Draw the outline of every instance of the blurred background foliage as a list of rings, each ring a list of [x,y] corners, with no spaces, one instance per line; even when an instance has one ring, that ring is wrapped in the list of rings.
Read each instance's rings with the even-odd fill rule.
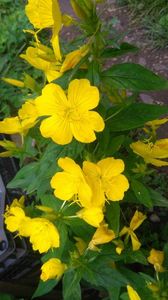
[[[8,77],[20,80],[24,79],[24,73],[32,74],[35,79],[39,76],[39,72],[26,63],[19,56],[27,47],[30,42],[32,36],[23,32],[24,29],[32,29],[32,28],[25,14],[24,10],[26,1],[20,0],[0,0],[0,22],[1,26],[0,41],[0,77]],[[0,120],[10,115],[14,115],[17,110],[25,100],[27,96],[28,92],[26,89],[23,90],[17,87],[8,84],[0,79]]]
[[[132,18],[143,26],[147,31],[147,33],[152,42],[154,47],[162,48],[168,46],[168,0],[117,0],[118,4],[121,5],[128,5],[132,14]]]
[[[0,43],[0,58],[1,56],[0,65],[0,71],[1,77],[9,77],[17,79],[21,79],[20,77],[24,66],[24,72],[26,68],[25,62],[19,58],[19,54],[23,51],[27,44],[26,36],[23,31],[23,29],[27,29],[29,25],[27,18],[25,18],[24,7],[25,4],[23,0],[0,0],[0,22],[1,26]],[[6,116],[10,115],[18,106],[19,108],[22,97],[23,97],[22,92],[19,88],[12,86],[6,83],[1,80],[0,84],[1,88],[0,101],[0,118],[2,119]]]

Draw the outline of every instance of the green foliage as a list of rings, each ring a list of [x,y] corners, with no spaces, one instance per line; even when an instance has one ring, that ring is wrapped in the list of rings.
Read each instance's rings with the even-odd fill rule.
[[[156,91],[164,89],[168,89],[168,84],[167,80],[164,79],[155,74],[151,71],[145,68],[140,65],[131,63],[123,63],[121,64],[117,64],[108,69],[103,72],[102,77],[103,83],[106,85],[110,84],[112,88],[124,89],[128,89],[132,91]]]
[[[1,77],[9,77],[21,80],[23,70],[30,69],[30,67],[26,68],[24,62],[18,57],[26,46],[27,42],[28,42],[26,36],[23,32],[23,29],[28,29],[30,26],[27,19],[24,12],[24,2],[20,0],[14,0],[16,1],[8,0],[2,0],[0,4],[0,22],[1,26],[0,45],[0,57],[1,55],[0,69]],[[0,80],[1,89],[0,102],[0,111],[1,119],[5,116],[7,116],[16,111],[23,101],[23,95],[21,90]]]
[[[149,1],[143,0],[117,0],[118,4],[121,5],[128,5],[134,16],[134,20],[136,19],[137,22],[147,29],[147,33],[149,37],[153,43],[154,46],[160,48],[164,47],[168,45],[168,4],[167,0],[147,0]]]
[[[144,126],[145,123],[152,120],[156,119],[164,114],[168,113],[168,106],[160,106],[141,103],[134,103],[127,106],[114,107],[109,109],[107,116],[107,123],[109,124],[111,132],[112,131],[125,131],[135,129]]]

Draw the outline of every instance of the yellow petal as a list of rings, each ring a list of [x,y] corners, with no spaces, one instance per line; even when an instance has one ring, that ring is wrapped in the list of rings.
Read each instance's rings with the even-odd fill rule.
[[[28,47],[26,51],[26,54],[21,54],[20,57],[27,61],[30,64],[34,67],[36,68],[44,71],[50,69],[50,66],[51,62],[44,59],[39,56],[40,52],[39,54],[39,49],[37,48],[32,47]]]
[[[82,206],[88,206],[90,203],[90,201],[92,194],[91,190],[85,179],[82,171],[79,165],[76,164],[71,158],[68,157],[64,158],[60,158],[58,161],[58,165],[65,170],[63,171],[65,172],[59,172],[55,174],[51,181],[51,186],[56,189],[55,190],[55,196],[63,200],[71,200],[72,196],[78,194],[79,201],[81,202]]]
[[[166,123],[167,121],[168,123],[168,118],[164,118],[162,119],[158,119],[151,121],[147,122],[145,125],[153,127],[157,126],[156,127],[162,126],[161,125]]]
[[[96,136],[94,132],[94,130],[91,125],[90,127],[89,121],[88,114],[85,119],[83,115],[81,118],[79,121],[75,121],[70,124],[71,125],[71,129],[72,133],[76,140],[77,140],[83,143],[90,143],[96,140]]]
[[[105,197],[103,189],[102,190],[101,175],[100,168],[95,164],[91,162],[87,161],[84,161],[83,164],[83,171],[88,182],[93,192],[93,196],[91,202],[93,206],[98,206],[103,207],[105,202]]]
[[[10,118],[6,118],[2,121],[0,121],[0,133],[9,134],[21,133],[22,131],[21,123],[20,122],[18,117],[12,117]]]
[[[100,117],[98,113],[94,112],[88,112],[84,114],[85,113],[81,114],[79,121],[77,118],[73,120],[70,125],[71,125],[71,129],[74,136],[76,140],[77,140],[84,143],[88,143],[93,142],[96,138],[94,131],[102,131],[104,128],[104,122],[102,118]]]
[[[72,140],[73,137],[70,128],[70,126],[66,119],[62,119],[55,115],[56,116],[49,117],[42,121],[40,128],[41,133],[43,137],[48,138],[50,137],[55,143],[62,145],[69,144]]]
[[[54,22],[54,35],[58,35],[59,31],[61,30],[62,24],[62,17],[60,9],[58,0],[52,0],[52,14]]]
[[[63,274],[67,268],[66,264],[62,263],[58,258],[52,258],[50,259],[42,265],[41,270],[42,272],[40,278],[42,281],[46,281],[50,279],[54,279],[58,278],[59,279]]]
[[[122,236],[128,233],[129,231],[129,227],[124,226],[121,231],[120,230],[119,236]]]
[[[130,235],[132,243],[133,251],[135,251],[139,250],[139,249],[141,246],[141,244],[138,239],[135,233],[133,232],[131,232]]]
[[[104,185],[104,190],[108,199],[108,200],[115,201],[119,201],[123,199],[124,198],[124,194],[129,188],[129,183],[127,179],[124,175],[121,174],[117,176],[112,178],[112,179],[107,182],[103,183]]]
[[[150,254],[150,255],[147,259],[149,263],[154,265],[156,271],[158,272],[162,272],[164,271],[164,267],[163,269],[162,265],[164,261],[164,253],[165,252],[154,249],[151,249]]]
[[[28,100],[30,101],[26,101],[19,110],[18,113],[18,115],[21,120],[28,119],[32,121],[33,122],[35,121],[38,116],[36,107],[35,102],[34,100]]]
[[[97,163],[101,170],[102,176],[111,179],[113,177],[118,175],[123,172],[125,167],[124,165],[124,161],[120,159],[115,159],[112,157],[108,157],[106,158],[101,160]]]
[[[99,91],[97,87],[91,86],[89,80],[85,79],[79,79],[81,80],[75,79],[69,84],[68,93],[68,102],[69,100],[72,106],[77,106],[81,113],[92,109],[96,107],[98,107],[97,106],[99,102]]]
[[[157,167],[168,166],[168,162],[167,162],[163,160],[151,158],[146,158],[144,159],[146,163],[149,163]]]
[[[76,183],[73,179],[73,178],[70,174],[63,172],[58,172],[52,177],[51,182],[51,187],[55,189],[54,193],[56,197],[62,200],[72,200],[70,199],[74,196],[73,195],[77,194],[78,190],[76,184]]]
[[[130,227],[133,231],[137,229],[143,222],[147,217],[142,213],[136,210],[132,218],[130,223]]]
[[[77,213],[77,216],[82,219],[87,223],[95,227],[99,227],[101,222],[102,222],[104,217],[102,209],[98,207],[91,207],[89,208],[84,208]]]
[[[54,32],[51,40],[51,41],[55,56],[58,61],[61,61],[62,59],[61,51],[60,49],[59,38],[58,34],[54,34]]]
[[[108,228],[108,224],[103,224],[101,225],[99,226],[101,227],[98,227],[93,236],[91,241],[90,242],[88,247],[91,249],[95,248],[93,247],[100,244],[110,243],[108,242],[112,241],[115,237],[115,234],[113,230],[109,229]]]
[[[100,132],[104,130],[105,124],[103,119],[98,113],[94,111],[90,111],[88,114],[90,128],[91,127],[94,131],[99,132]]]
[[[61,72],[65,72],[69,70],[74,68],[80,61],[82,58],[83,57],[88,53],[89,49],[89,47],[88,46],[84,46],[67,54],[61,68]]]
[[[56,79],[57,79],[63,75],[58,71],[49,69],[50,70],[45,71],[45,74],[47,78],[48,82],[50,82]]]
[[[166,162],[158,159],[161,158],[168,158],[168,139],[161,139],[157,141],[156,142],[155,144],[151,143],[146,144],[140,141],[133,143],[130,146],[135,153],[143,157],[146,163],[150,163],[154,165],[159,167],[168,165],[168,162]]]
[[[52,11],[52,0],[29,0],[27,6],[26,4],[25,11],[27,16],[32,25],[36,28],[42,29],[43,28],[51,27],[54,23],[54,21]]]
[[[37,250],[41,253],[47,252],[50,249],[54,248],[58,248],[60,244],[60,240],[58,231],[54,224],[52,223],[48,220],[44,218],[32,218],[30,224],[29,223],[30,240],[31,244],[32,242],[33,250]]]
[[[130,300],[141,300],[141,299],[136,291],[129,285],[127,285],[127,289],[128,295]]]
[[[39,117],[40,116],[45,116],[50,115],[61,114],[63,110],[64,111],[67,106],[68,108],[68,104],[66,96],[63,90],[59,85],[52,83],[50,83],[45,86],[42,91],[42,96],[37,97],[35,101]]]
[[[166,139],[161,139],[156,141],[153,148],[153,157],[163,158],[167,158],[168,156],[168,139],[164,138]]]

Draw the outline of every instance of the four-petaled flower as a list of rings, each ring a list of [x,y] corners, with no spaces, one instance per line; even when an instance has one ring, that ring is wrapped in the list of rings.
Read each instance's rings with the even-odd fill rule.
[[[124,226],[120,233],[120,236],[122,236],[126,234],[131,238],[133,250],[134,251],[138,250],[140,248],[141,244],[138,239],[135,233],[134,232],[143,222],[146,218],[146,216],[140,212],[136,210],[131,220],[130,225],[129,227]]]
[[[89,81],[86,79],[75,79],[69,84],[67,97],[63,89],[59,85],[52,83],[46,85],[42,92],[42,95],[38,97],[35,101],[39,116],[46,116],[47,118],[42,121],[40,128],[42,136],[48,138],[50,137],[55,142],[62,145],[68,144],[72,141],[73,137],[77,140],[84,143],[88,143],[92,142],[97,138],[94,131],[99,132],[104,129],[104,122],[101,116],[96,112],[91,110],[97,106],[99,102],[99,92],[97,87],[91,86]]]

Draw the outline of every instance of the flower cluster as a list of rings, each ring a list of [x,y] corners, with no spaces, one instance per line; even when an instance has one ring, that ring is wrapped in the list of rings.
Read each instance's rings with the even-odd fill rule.
[[[31,218],[25,215],[23,208],[16,203],[14,202],[11,206],[7,208],[5,215],[5,223],[8,230],[12,232],[18,232],[18,236],[28,237],[33,247],[33,250],[37,250],[41,253],[47,252],[49,249],[54,248],[58,248],[60,245],[60,240],[58,231],[55,225],[47,219],[42,217],[40,218]]]
[[[62,172],[58,172],[52,177],[51,181],[51,185],[54,189],[54,193],[56,197],[62,200],[76,202],[83,208],[76,214],[83,219],[89,224],[96,227],[100,226],[100,225],[104,218],[103,211],[105,208],[105,202],[109,200],[110,201],[121,201],[124,197],[124,192],[128,190],[129,184],[127,179],[125,175],[121,174],[124,170],[124,162],[120,159],[115,159],[112,157],[110,157],[103,159],[96,164],[88,161],[84,161],[82,169],[71,158],[67,157],[65,158],[61,158],[58,160],[58,164],[63,170]]]
[[[20,159],[21,169],[11,183],[18,189],[20,182],[25,193],[31,195],[34,200],[30,207],[24,203],[24,198],[14,199],[11,205],[6,207],[4,218],[6,228],[16,236],[28,239],[34,251],[38,251],[42,256],[41,278],[42,290],[48,280],[56,284],[63,275],[63,290],[67,293],[67,284],[73,279],[72,287],[75,291],[68,290],[70,300],[79,294],[79,283],[82,278],[94,286],[100,286],[107,290],[109,297],[118,300],[125,287],[126,294],[121,295],[121,299],[141,300],[139,293],[150,299],[150,276],[143,273],[134,272],[135,267],[130,264],[153,265],[157,281],[153,284],[160,288],[159,279],[165,272],[164,251],[151,248],[145,233],[143,237],[137,231],[151,221],[147,220],[148,210],[155,205],[167,207],[165,199],[147,187],[144,177],[151,174],[150,165],[159,167],[168,165],[168,139],[157,139],[156,131],[159,126],[166,123],[168,119],[155,120],[156,110],[149,109],[149,119],[145,114],[144,125],[138,114],[134,117],[136,103],[132,102],[132,97],[127,98],[127,90],[130,84],[133,93],[135,86],[139,87],[140,83],[132,84],[133,80],[122,82],[129,63],[121,70],[113,67],[106,72],[104,60],[111,53],[126,53],[131,45],[124,45],[115,49],[111,43],[106,45],[106,33],[97,14],[96,4],[103,1],[83,0],[70,0],[72,7],[79,20],[67,15],[62,14],[57,0],[28,0],[25,10],[28,18],[35,30],[24,30],[33,36],[33,43],[19,56],[26,62],[41,71],[37,80],[27,74],[23,81],[2,77],[3,81],[21,88],[31,90],[16,114],[0,120],[0,133],[9,134],[20,134],[21,144],[8,140],[0,141],[0,146],[5,149],[0,156],[13,156]],[[60,41],[60,32],[63,26],[78,24],[85,34],[86,40],[76,48],[70,47],[67,53]],[[41,42],[40,33],[48,27],[51,33],[47,46]],[[139,130],[141,124],[142,139],[135,142],[133,133],[134,128]],[[141,282],[144,286],[145,292],[140,290]],[[151,80],[150,85],[156,79],[154,75]],[[141,249],[146,244],[146,249]],[[132,115],[129,114],[132,108]],[[153,121],[151,116],[153,111]]]

